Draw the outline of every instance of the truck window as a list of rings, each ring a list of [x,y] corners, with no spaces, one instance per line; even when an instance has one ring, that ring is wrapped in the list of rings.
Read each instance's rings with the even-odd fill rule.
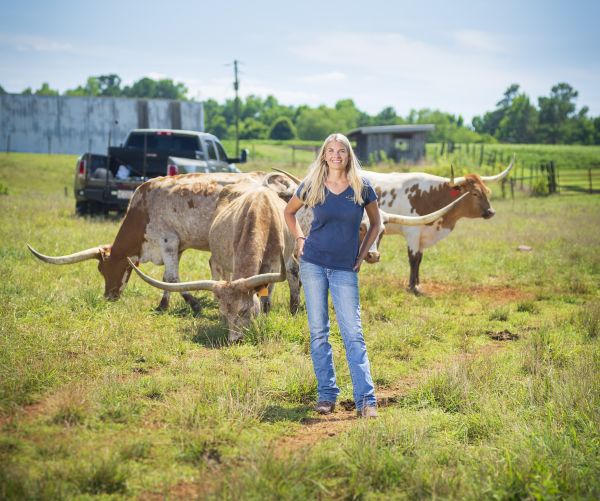
[[[208,155],[208,159],[211,160],[217,160],[217,155],[214,144],[212,140],[205,139],[205,142],[207,147]]]
[[[223,147],[220,143],[217,142],[216,144],[219,155],[220,160],[226,162],[228,161],[228,158],[226,153]]]
[[[198,150],[198,139],[196,136],[186,135],[165,134],[151,133],[147,134],[141,133],[136,133],[129,136],[127,143],[127,149],[144,150],[144,137],[146,137],[146,147],[148,151],[157,152],[175,152],[188,151],[192,152]]]

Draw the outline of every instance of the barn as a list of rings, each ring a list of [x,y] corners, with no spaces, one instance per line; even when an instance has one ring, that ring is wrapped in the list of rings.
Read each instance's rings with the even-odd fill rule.
[[[377,163],[385,158],[391,159],[397,162],[404,162],[414,164],[418,163],[425,157],[425,143],[427,133],[434,130],[435,124],[419,124],[417,125],[393,125],[361,127],[350,131],[346,136],[356,143],[355,152],[362,163],[369,164]]]

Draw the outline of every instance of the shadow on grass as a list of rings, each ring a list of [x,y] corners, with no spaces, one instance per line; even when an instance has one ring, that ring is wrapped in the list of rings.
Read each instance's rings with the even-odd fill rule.
[[[312,406],[302,405],[291,408],[278,406],[279,405],[270,405],[265,408],[261,421],[264,422],[271,423],[284,421],[299,422],[303,422],[308,417],[308,413],[312,410]]]
[[[195,327],[195,331],[191,336],[191,342],[202,345],[207,348],[218,349],[229,345],[228,336],[228,329],[223,323],[218,322],[213,325],[199,328]]]
[[[185,302],[179,302],[176,306],[163,311],[159,310],[156,310],[157,313],[167,313],[174,316],[186,318],[190,317],[201,318],[218,321],[220,317],[218,313],[218,306],[212,294],[209,295],[194,296],[198,302],[200,310],[196,313],[194,313],[190,306]]]

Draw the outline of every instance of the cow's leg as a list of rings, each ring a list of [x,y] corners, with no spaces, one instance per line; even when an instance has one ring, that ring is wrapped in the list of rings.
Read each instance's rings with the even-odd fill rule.
[[[420,295],[421,293],[419,286],[419,267],[421,262],[422,256],[422,252],[418,251],[414,252],[412,249],[408,248],[408,253],[410,268],[409,290],[416,295]]]
[[[408,228],[404,233],[407,242],[408,250],[408,257],[410,268],[410,273],[408,290],[416,295],[420,294],[418,286],[418,273],[421,253],[420,248],[420,231],[417,229]]]
[[[199,314],[201,310],[200,303],[191,293],[187,292],[182,292],[181,295],[190,307],[195,315]],[[182,252],[179,252],[178,256],[177,269],[176,267],[177,275],[177,281],[179,281],[178,269],[181,256]]]
[[[299,308],[300,300],[300,291],[301,285],[299,273],[299,265],[297,260],[292,255],[286,264],[286,271],[290,292],[290,314],[296,314]]]
[[[173,283],[179,282],[180,280],[178,271],[179,267],[179,260],[181,254],[179,250],[179,239],[174,235],[168,235],[161,238],[160,246],[165,270],[163,277],[163,281]],[[188,292],[180,293],[184,299],[190,306],[195,314],[200,313],[200,303]],[[161,301],[157,309],[161,311],[167,309],[169,302],[169,293],[165,290]]]
[[[419,251],[416,255],[417,258],[416,263],[416,282],[417,288],[419,287],[420,283],[420,277],[419,275],[420,271],[420,267],[423,255],[423,251]]]

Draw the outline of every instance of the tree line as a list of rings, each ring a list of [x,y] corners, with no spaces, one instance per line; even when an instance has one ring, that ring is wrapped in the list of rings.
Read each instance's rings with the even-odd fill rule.
[[[590,117],[587,105],[577,109],[576,100],[579,94],[570,84],[562,82],[553,86],[548,96],[538,97],[537,107],[517,83],[510,85],[496,105],[495,109],[473,118],[471,125],[465,123],[462,116],[427,108],[412,110],[405,116],[398,115],[391,105],[372,115],[360,110],[351,98],[337,101],[333,107],[325,106],[311,107],[307,105],[293,106],[281,104],[274,96],[261,97],[252,95],[240,99],[239,135],[241,139],[289,139],[320,140],[334,130],[346,132],[357,127],[378,125],[415,124],[435,124],[435,131],[428,135],[428,142],[530,143],[551,144],[600,144],[600,117]],[[187,87],[170,79],[141,78],[129,86],[122,86],[122,79],[116,74],[89,77],[84,85],[65,91],[63,95],[74,96],[156,98],[189,100]],[[224,139],[235,138],[235,99],[227,99],[222,104],[212,98],[204,102],[206,130]],[[37,89],[26,88],[21,92],[25,95],[60,95],[47,82]],[[0,85],[0,94],[6,93]]]

